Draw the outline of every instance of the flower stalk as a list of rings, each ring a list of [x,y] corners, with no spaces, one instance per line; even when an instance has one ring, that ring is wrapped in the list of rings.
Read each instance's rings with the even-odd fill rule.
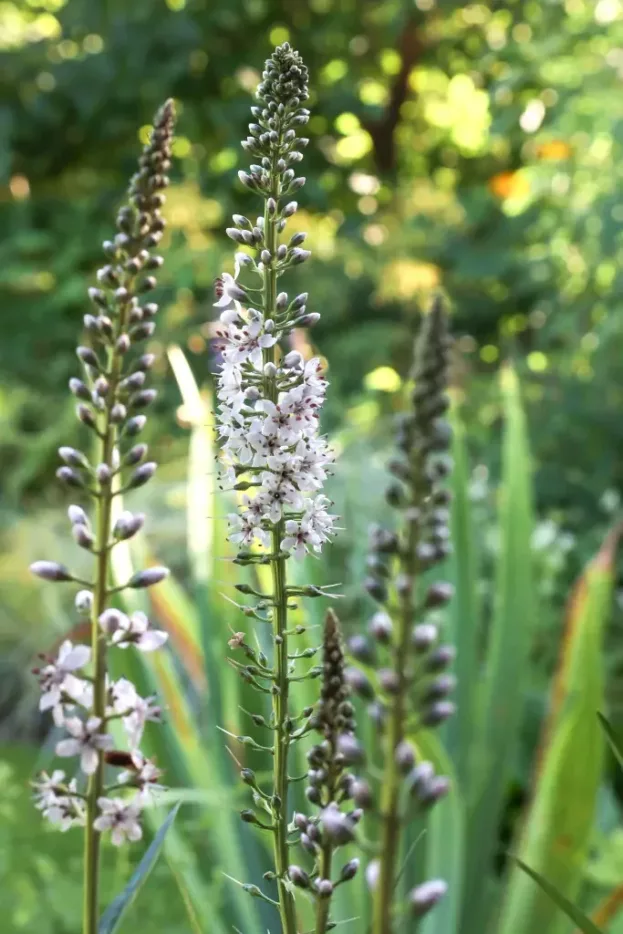
[[[308,98],[307,69],[298,54],[287,43],[277,48],[266,64],[257,93],[259,105],[252,108],[253,122],[242,148],[260,161],[238,175],[245,186],[263,199],[263,213],[255,222],[236,214],[227,234],[236,243],[248,249],[235,254],[235,276],[225,272],[216,282],[217,307],[221,309],[220,348],[222,363],[218,376],[219,426],[226,479],[242,494],[240,512],[230,515],[230,540],[239,545],[237,565],[270,565],[271,590],[264,594],[242,583],[237,591],[256,599],[252,605],[241,607],[247,617],[272,627],[273,655],[271,663],[245,642],[244,633],[235,634],[229,646],[243,651],[250,665],[231,660],[241,676],[261,693],[271,695],[271,723],[259,722],[272,732],[273,777],[270,792],[262,791],[245,769],[242,779],[254,789],[253,803],[269,815],[268,821],[258,819],[252,809],[243,811],[243,820],[271,833],[282,934],[297,934],[296,913],[291,879],[288,874],[292,827],[289,823],[289,784],[288,767],[290,747],[308,732],[311,709],[296,717],[291,710],[291,685],[321,673],[313,667],[300,673],[299,663],[310,654],[293,652],[295,633],[288,626],[288,612],[294,596],[324,596],[322,588],[288,586],[287,564],[291,557],[303,558],[308,551],[319,552],[332,533],[335,517],[328,512],[329,501],[320,492],[333,456],[318,429],[319,412],[327,386],[317,359],[307,360],[285,346],[293,327],[312,327],[320,315],[306,312],[307,294],[301,294],[290,300],[286,292],[277,292],[278,279],[291,268],[309,259],[310,252],[301,248],[306,236],[301,231],[282,244],[279,239],[298,203],[286,200],[306,182],[293,171],[308,141],[296,134],[310,116],[302,104]],[[251,281],[242,286],[243,269]]]
[[[378,805],[380,828],[378,859],[368,866],[368,880],[373,893],[372,934],[393,934],[395,927],[395,896],[404,826],[428,808],[447,791],[447,780],[436,775],[430,762],[418,762],[410,738],[422,727],[438,725],[451,715],[454,706],[447,700],[455,680],[445,672],[453,657],[452,647],[437,645],[439,631],[428,615],[451,598],[453,589],[442,581],[424,589],[423,575],[449,555],[449,494],[441,484],[451,468],[445,453],[450,443],[450,427],[443,417],[448,405],[446,390],[450,342],[445,311],[438,299],[425,317],[416,346],[414,370],[413,409],[402,419],[398,440],[400,455],[388,465],[396,479],[387,490],[387,501],[401,512],[402,524],[398,534],[375,528],[371,536],[372,549],[368,562],[367,592],[383,607],[372,618],[369,628],[375,648],[361,634],[351,640],[351,653],[363,662],[376,662],[377,653],[383,655],[383,665],[376,670],[378,698],[371,708],[383,731],[383,766]],[[413,917],[425,915],[445,892],[444,880],[433,880],[414,889],[408,897]],[[352,686],[369,699],[375,694],[375,686],[356,668],[351,673]]]
[[[146,721],[159,719],[160,711],[150,698],[139,698],[133,685],[124,678],[112,683],[108,676],[107,653],[113,647],[151,651],[163,645],[167,634],[151,628],[143,613],[127,616],[110,606],[111,597],[127,587],[151,586],[166,576],[166,569],[152,568],[140,572],[120,587],[110,585],[110,554],[117,542],[129,539],[141,529],[145,517],[125,512],[112,524],[113,499],[120,492],[144,485],[153,475],[156,465],[146,461],[147,445],[133,443],[147,421],[143,413],[157,394],[144,386],[154,359],[151,354],[134,355],[130,352],[153,334],[158,305],[139,300],[157,284],[151,272],[159,268],[163,259],[150,251],[161,239],[165,224],[160,214],[170,161],[174,111],[170,100],[157,113],[151,135],[129,187],[128,202],[117,214],[117,236],[103,245],[108,261],[98,272],[98,286],[88,290],[96,314],[86,314],[84,322],[91,343],[76,350],[83,367],[83,378],[70,380],[70,389],[79,401],[76,415],[94,436],[95,466],[83,452],[63,446],[59,452],[64,464],[56,473],[60,480],[91,498],[94,509],[94,532],[86,511],[76,504],[68,509],[74,541],[94,556],[94,579],[83,581],[62,565],[46,561],[35,562],[30,570],[47,581],[71,581],[87,587],[75,596],[77,614],[91,621],[91,647],[63,642],[57,660],[49,659],[37,670],[42,691],[41,710],[52,710],[55,722],[70,734],[55,747],[58,756],[80,756],[81,771],[88,777],[86,796],[78,791],[75,777],[65,784],[61,770],[35,783],[37,807],[63,830],[75,825],[84,826],[83,934],[97,934],[99,919],[100,844],[102,832],[110,831],[115,845],[142,837],[139,819],[160,774],[156,765],[143,757],[138,747]],[[120,719],[127,733],[129,751],[115,750],[109,725]],[[126,766],[116,781],[106,787],[106,764]],[[109,797],[120,789],[133,792],[131,797]]]

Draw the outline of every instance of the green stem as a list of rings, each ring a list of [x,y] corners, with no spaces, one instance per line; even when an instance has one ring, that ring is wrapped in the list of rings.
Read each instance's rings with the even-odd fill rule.
[[[329,917],[331,901],[331,897],[317,898],[316,909],[315,934],[326,934]],[[322,849],[319,864],[319,877],[322,879],[331,879],[333,849],[330,843],[325,843]]]
[[[272,618],[275,649],[275,692],[273,696],[273,711],[275,722],[273,791],[273,847],[279,899],[279,909],[283,934],[297,934],[296,915],[294,898],[286,883],[288,864],[288,758],[290,735],[286,723],[288,717],[289,699],[287,613],[286,559],[281,557],[270,557],[273,591],[273,611]],[[266,267],[264,281],[264,315],[267,320],[275,315],[277,278],[273,262]],[[277,230],[276,215],[271,215],[266,207],[264,214],[265,245],[274,258],[277,246]],[[283,518],[274,525],[271,534],[271,555],[277,556],[281,549],[281,541],[284,536],[284,522]],[[266,397],[273,402],[277,402],[278,390],[275,378],[265,378]],[[274,362],[274,347],[263,351],[264,364]],[[276,202],[279,196],[277,175],[274,171],[275,184],[273,196]]]
[[[409,685],[408,670],[410,632],[414,614],[413,587],[401,596],[397,620],[397,629],[393,653],[394,670],[398,678],[398,689],[392,700],[389,717],[380,807],[382,826],[381,836],[379,878],[374,898],[372,934],[392,934],[392,913],[397,875],[397,863],[400,851],[402,822],[399,808],[401,777],[396,760],[395,751],[405,737]],[[416,523],[411,521],[406,542],[400,558],[401,571],[413,584],[417,570],[416,548],[418,535]],[[418,500],[417,494],[413,493],[414,506]]]
[[[92,715],[101,719],[100,733],[107,733],[106,706],[106,680],[107,668],[105,635],[99,624],[99,618],[106,608],[111,592],[108,588],[110,569],[110,557],[111,517],[113,493],[111,484],[103,484],[97,497],[95,518],[97,559],[91,623],[91,643],[93,670],[93,702]],[[104,795],[104,754],[99,752],[97,770],[90,778],[87,791],[87,799],[84,855],[83,934],[97,934],[99,915],[100,834],[93,826],[98,814],[98,799]],[[105,463],[113,470],[113,455],[116,437],[116,426],[109,418],[122,368],[122,356],[111,349],[108,360],[109,390],[105,408],[101,415],[100,438],[97,463]],[[125,327],[126,306],[121,306],[113,346]]]

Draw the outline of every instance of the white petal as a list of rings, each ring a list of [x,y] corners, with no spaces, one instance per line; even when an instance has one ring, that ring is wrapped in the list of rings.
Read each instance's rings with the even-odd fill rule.
[[[160,648],[168,639],[168,635],[165,631],[149,630],[141,635],[136,644],[137,648],[144,652],[154,651]]]
[[[70,671],[82,667],[88,663],[91,655],[91,649],[85,645],[76,645],[64,658],[62,664],[65,669]]]
[[[130,841],[134,842],[140,840],[142,837],[142,831],[141,826],[137,823],[133,823],[127,830],[127,836]]]
[[[82,747],[80,741],[74,738],[62,740],[56,744],[56,754],[61,757],[68,757],[78,755],[80,752]]]
[[[52,687],[47,693],[42,695],[39,702],[39,709],[42,711],[46,711],[57,705],[60,700],[60,688],[56,687]]]
[[[125,836],[124,827],[117,826],[112,830],[111,839],[112,843],[116,846],[120,846],[124,843],[126,838]]]
[[[93,775],[97,769],[99,757],[97,751],[91,747],[83,748],[81,759],[81,770],[87,775]]]

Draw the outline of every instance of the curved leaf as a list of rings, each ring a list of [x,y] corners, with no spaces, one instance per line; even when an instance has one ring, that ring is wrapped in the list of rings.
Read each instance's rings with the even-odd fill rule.
[[[125,913],[132,903],[156,862],[162,848],[166,834],[174,821],[180,806],[179,802],[170,811],[139,863],[122,893],[116,897],[106,910],[100,921],[98,928],[98,934],[113,934],[117,931]]]

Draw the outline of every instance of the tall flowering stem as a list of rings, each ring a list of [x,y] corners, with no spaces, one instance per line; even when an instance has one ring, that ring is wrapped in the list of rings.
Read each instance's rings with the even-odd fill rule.
[[[254,221],[234,214],[234,226],[227,229],[228,236],[245,249],[235,255],[235,276],[225,273],[217,282],[217,307],[221,308],[221,367],[218,379],[219,425],[227,480],[243,494],[240,512],[230,517],[230,539],[241,547],[236,563],[270,565],[272,586],[270,593],[261,593],[242,583],[237,590],[255,598],[254,605],[243,607],[246,616],[271,626],[274,649],[272,663],[251,648],[238,633],[231,646],[244,651],[252,665],[232,661],[244,679],[272,697],[272,716],[267,728],[272,732],[273,780],[270,793],[258,789],[245,769],[242,778],[254,788],[254,802],[269,813],[270,824],[259,822],[252,811],[243,811],[243,819],[259,825],[272,834],[280,919],[284,934],[296,934],[295,902],[289,877],[288,761],[290,745],[308,732],[311,710],[295,717],[290,709],[292,682],[319,675],[320,668],[297,673],[299,661],[311,654],[293,652],[292,639],[298,634],[288,627],[288,612],[297,597],[322,595],[322,589],[288,585],[287,564],[290,557],[302,558],[309,551],[319,552],[331,534],[335,517],[326,512],[330,502],[320,492],[332,458],[324,438],[319,435],[318,418],[326,387],[318,359],[304,360],[298,352],[287,350],[287,339],[294,328],[313,326],[320,316],[306,311],[307,294],[300,294],[290,301],[286,292],[277,292],[278,280],[286,272],[309,258],[310,252],[301,248],[306,233],[296,233],[284,244],[279,238],[298,203],[289,199],[306,181],[294,174],[308,140],[297,136],[297,130],[308,121],[309,113],[301,104],[308,98],[308,74],[300,56],[287,43],[277,48],[267,63],[257,93],[259,105],[252,108],[253,122],[243,148],[259,161],[238,175],[245,186],[264,200],[263,214]],[[242,285],[242,270],[250,281]]]
[[[351,640],[351,652],[361,661],[377,666],[375,686],[356,668],[351,673],[351,684],[370,700],[376,690],[379,694],[370,708],[383,732],[384,767],[378,797],[380,828],[378,859],[368,866],[368,879],[374,898],[372,934],[391,934],[395,929],[395,896],[403,831],[408,822],[424,812],[447,791],[447,779],[435,775],[431,763],[418,761],[410,739],[420,728],[438,725],[454,711],[448,698],[455,681],[446,671],[453,658],[453,648],[438,644],[439,632],[431,614],[450,600],[453,589],[443,581],[424,587],[422,575],[449,555],[449,493],[441,484],[451,468],[446,452],[450,442],[450,427],[443,417],[448,405],[446,390],[450,342],[446,314],[439,300],[425,317],[416,346],[414,370],[413,409],[401,419],[398,441],[400,454],[388,465],[396,478],[387,491],[388,502],[399,510],[403,521],[398,534],[377,528],[372,531],[366,590],[383,607],[373,615],[369,627],[372,643],[360,634]],[[445,894],[444,880],[431,880],[415,888],[408,897],[414,917],[421,917]]]
[[[145,722],[158,719],[160,711],[151,698],[139,698],[132,683],[123,678],[113,683],[108,677],[107,655],[110,647],[155,651],[166,641],[166,634],[150,627],[148,619],[140,612],[128,617],[110,605],[112,597],[126,587],[141,588],[160,582],[168,571],[155,567],[137,573],[124,586],[113,588],[110,578],[111,549],[119,542],[133,537],[143,525],[144,516],[123,512],[113,524],[113,497],[148,482],[155,472],[155,463],[146,461],[147,445],[134,443],[146,420],[144,411],[156,398],[156,390],[144,388],[154,357],[130,353],[153,335],[158,305],[140,300],[157,285],[152,272],[160,267],[163,258],[151,252],[163,236],[164,224],[161,213],[170,162],[174,112],[171,100],[156,115],[152,132],[130,184],[127,204],[118,212],[116,237],[103,243],[108,262],[98,271],[98,285],[88,291],[95,310],[83,318],[90,342],[76,351],[83,368],[83,379],[72,379],[69,387],[78,400],[77,416],[94,435],[95,464],[81,451],[62,446],[59,453],[65,464],[56,472],[60,480],[90,498],[94,506],[94,527],[82,506],[70,506],[69,517],[76,544],[94,554],[94,580],[82,581],[61,564],[39,560],[30,569],[44,580],[73,581],[85,587],[75,596],[78,614],[91,620],[91,647],[63,642],[57,659],[47,659],[37,672],[42,689],[41,710],[51,709],[57,726],[64,727],[70,736],[57,744],[58,756],[80,756],[81,771],[89,777],[86,793],[79,792],[75,777],[66,783],[60,770],[35,782],[37,805],[49,819],[66,829],[74,824],[85,826],[83,934],[96,934],[99,915],[98,893],[101,833],[110,829],[114,844],[141,838],[139,818],[160,773],[156,766],[140,754],[139,745]],[[128,739],[128,750],[115,750],[108,724],[121,719]],[[125,768],[109,788],[106,784],[106,764]],[[131,797],[108,796],[122,788],[133,791]]]

